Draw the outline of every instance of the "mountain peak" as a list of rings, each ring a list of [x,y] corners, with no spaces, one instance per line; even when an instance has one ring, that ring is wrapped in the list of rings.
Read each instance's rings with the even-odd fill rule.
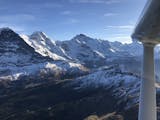
[[[13,31],[12,32],[14,31],[8,27],[3,27],[5,28],[0,28],[0,33],[3,32]]]
[[[78,35],[77,35],[73,38],[76,39],[82,39],[91,38],[84,34],[80,34]]]
[[[88,36],[84,34],[78,34],[80,35],[76,35],[72,40],[79,41],[85,41],[93,39]]]
[[[44,32],[40,31],[36,31],[34,32],[33,32],[31,36],[46,36],[46,34]]]
[[[84,34],[80,34],[76,36],[86,37],[88,37]]]
[[[36,39],[41,41],[45,41],[45,40],[49,39],[45,33],[41,31],[37,31],[35,32],[31,35],[30,36],[31,39]]]
[[[7,41],[12,40],[10,41],[14,41],[17,40],[13,38],[19,38],[19,36],[16,32],[11,29],[7,27],[3,28],[0,28],[0,40],[3,41]]]

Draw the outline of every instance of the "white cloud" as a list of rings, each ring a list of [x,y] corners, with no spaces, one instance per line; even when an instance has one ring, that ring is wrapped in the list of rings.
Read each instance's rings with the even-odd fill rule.
[[[119,0],[69,0],[70,2],[75,3],[87,3],[100,4],[108,4],[119,3],[121,1]]]
[[[107,29],[134,29],[134,26],[132,25],[122,25],[120,26],[107,26],[106,30]]]

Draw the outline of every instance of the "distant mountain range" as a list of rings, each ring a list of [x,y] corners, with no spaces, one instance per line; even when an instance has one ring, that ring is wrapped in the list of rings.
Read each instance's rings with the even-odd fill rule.
[[[70,40],[62,41],[56,41],[52,40],[44,33],[40,31],[35,32],[31,35],[19,35],[12,30],[8,28],[1,28],[0,31],[0,80],[7,79],[15,80],[22,76],[40,76],[40,74],[47,75],[52,73],[61,74],[76,74],[82,73],[84,74],[90,70],[94,68],[98,68],[102,66],[113,64],[118,64],[125,65],[125,69],[129,70],[127,64],[132,61],[136,62],[140,62],[142,58],[143,50],[143,46],[138,41],[134,41],[129,44],[123,44],[119,42],[110,42],[110,41],[91,38],[83,34],[77,35]],[[158,56],[160,47],[157,47],[155,54]],[[135,66],[129,65],[129,67],[134,69],[135,72]],[[139,72],[139,67],[138,70]]]
[[[119,42],[110,42],[106,40],[94,39],[87,36],[83,34],[79,34],[72,39],[67,41],[55,41],[46,36],[46,34],[42,32],[35,32],[31,35],[27,36],[28,35],[19,35],[12,30],[8,28],[0,28],[0,47],[1,45],[0,52],[0,79],[10,79],[15,80],[22,76],[34,75],[35,74],[44,73],[48,74],[56,71],[63,72],[68,72],[78,70],[77,73],[84,73],[89,70],[86,69],[97,68],[103,66],[110,63],[118,58],[141,56],[142,54],[142,46],[138,42],[134,42],[130,44],[123,44]]]
[[[140,43],[136,42],[134,42],[130,44],[123,44],[119,42],[110,42],[106,40],[94,39],[82,34],[77,35],[70,40],[64,41],[54,41],[50,39],[42,32],[36,32],[29,36],[24,35],[20,36],[31,46],[39,53],[44,56],[48,56],[55,60],[66,60],[66,59],[75,61],[79,62],[83,62],[90,61],[90,60],[95,61],[99,59],[106,59],[107,57],[118,56],[126,56],[130,55],[135,56],[141,56],[142,54],[142,46]],[[93,59],[94,57],[95,59],[95,60]]]

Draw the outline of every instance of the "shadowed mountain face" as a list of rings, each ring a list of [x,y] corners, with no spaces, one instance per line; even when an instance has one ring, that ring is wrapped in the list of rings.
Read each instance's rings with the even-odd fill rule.
[[[0,80],[7,79],[13,79],[7,76],[9,75],[16,74],[20,74],[28,71],[27,69],[27,68],[22,68],[26,66],[30,66],[32,65],[35,64],[43,63],[47,61],[51,61],[52,60],[48,57],[42,57],[39,53],[35,52],[35,50],[24,41],[20,36],[10,29],[8,28],[4,28],[0,30]],[[32,67],[33,68],[29,67],[31,68],[28,68],[29,69],[33,69],[34,72],[34,68]],[[25,72],[22,72],[23,71]],[[16,76],[15,77],[16,79]]]
[[[16,56],[20,58],[17,58],[17,61],[21,62],[25,62],[23,64],[27,63],[28,62],[33,62],[44,61],[48,60],[42,57],[42,56],[35,52],[33,48],[26,43],[20,36],[10,29],[9,28],[5,28],[0,30],[0,47],[1,61],[3,57],[8,56],[8,59],[15,55]],[[16,62],[16,60],[13,60],[13,62]],[[25,58],[27,59],[24,59]]]

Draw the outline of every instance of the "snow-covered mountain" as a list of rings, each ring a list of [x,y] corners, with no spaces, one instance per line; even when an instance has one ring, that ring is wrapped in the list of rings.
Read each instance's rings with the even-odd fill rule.
[[[86,70],[82,65],[77,63],[66,61],[61,57],[55,55],[54,57],[55,57],[60,60],[58,61],[54,61],[54,59],[51,59],[50,56],[44,56],[35,50],[35,47],[30,46],[30,44],[28,44],[16,33],[10,29],[8,28],[4,28],[0,29],[0,80],[4,80],[8,79],[11,80],[15,80],[19,78],[21,76],[26,76],[42,74],[46,74],[50,73],[54,74],[63,73],[63,74],[68,73],[72,75],[73,74],[81,72]],[[37,34],[39,35],[40,33],[36,33],[31,36],[34,40],[34,36],[37,40],[36,35]],[[40,34],[44,37],[42,33]],[[46,38],[48,41],[49,43],[50,41]]]
[[[113,59],[128,57],[130,56],[133,57],[133,55],[129,53],[131,52],[126,50],[131,47],[125,48],[123,44],[121,43],[120,42],[118,46],[116,43],[113,43],[106,40],[94,39],[87,36],[83,34],[81,34],[74,37],[74,38],[68,41],[64,41],[58,42],[58,44],[57,45],[62,48],[65,52],[66,55],[70,58],[83,64],[88,67],[97,67],[102,66],[105,64],[110,63],[108,62],[115,60]],[[132,50],[134,51],[133,48]],[[128,46],[130,46],[129,44]],[[137,51],[137,48],[136,49]]]
[[[86,66],[90,69],[112,64],[121,64],[127,71],[131,72],[129,68],[125,67],[131,63],[133,64],[141,61],[140,56],[142,56],[142,45],[139,43],[134,41],[133,43],[129,44],[123,44],[119,42],[110,42],[106,40],[95,39],[82,34],[77,35],[70,40],[62,41],[56,41],[52,40],[44,33],[39,31],[35,32],[31,35],[19,35],[10,29],[8,28],[2,28],[0,34],[0,47],[1,45],[0,51],[1,53],[0,58],[0,67],[1,71],[0,72],[1,76],[5,76],[9,75],[15,76],[25,74],[29,75],[31,72],[32,74],[45,68],[50,69],[54,71],[69,71],[70,68],[78,68],[77,70],[83,71]],[[133,68],[135,71],[134,65]]]
[[[105,64],[106,58],[106,54],[110,54],[114,53],[110,50],[109,51],[110,47],[109,45],[106,41],[106,43],[101,43],[101,41],[94,39],[91,38],[81,34],[79,35],[78,35],[71,40],[69,41],[58,42],[58,46],[62,48],[65,52],[68,57],[73,60],[82,63],[80,64],[84,64],[88,67],[93,66],[98,66],[104,64]]]
[[[23,67],[26,66],[27,66],[30,68],[26,68],[25,72],[28,69],[34,69],[34,67],[31,68],[30,67],[36,63],[38,64],[46,61],[50,61],[50,59],[46,57],[42,57],[40,54],[36,53],[32,47],[31,47],[26,43],[24,41],[20,36],[10,29],[8,28],[4,28],[0,30],[0,72],[1,76],[3,76],[11,74],[11,75],[15,73],[14,72],[18,71],[18,69],[21,69],[22,72],[24,68]],[[17,74],[18,76],[18,73]]]
[[[117,42],[110,42],[110,45],[115,49],[119,51],[121,51],[128,52],[130,55],[135,56],[142,56],[143,52],[143,48],[142,44],[137,41],[133,41],[132,43],[127,44],[123,44],[119,42],[115,41]]]
[[[40,32],[34,32],[33,34],[29,36],[23,35],[20,36],[25,40],[25,42],[35,49],[35,51],[42,55],[43,56],[47,56],[53,59],[54,60],[65,60],[65,58],[61,56],[64,56],[63,51],[58,47],[57,46],[55,41],[49,39],[45,34],[46,33]]]
[[[70,40],[64,41],[55,41],[50,39],[42,32],[34,32],[31,36],[21,35],[21,36],[30,46],[34,48],[36,52],[37,52],[43,56],[48,56],[53,59],[56,60],[65,60],[74,61],[84,65],[90,68],[102,66],[105,64],[118,58],[141,56],[142,54],[142,46],[139,42],[134,42],[130,44],[123,44],[119,42],[110,42],[106,40],[103,40],[91,38],[83,34],[81,34],[77,35]]]

